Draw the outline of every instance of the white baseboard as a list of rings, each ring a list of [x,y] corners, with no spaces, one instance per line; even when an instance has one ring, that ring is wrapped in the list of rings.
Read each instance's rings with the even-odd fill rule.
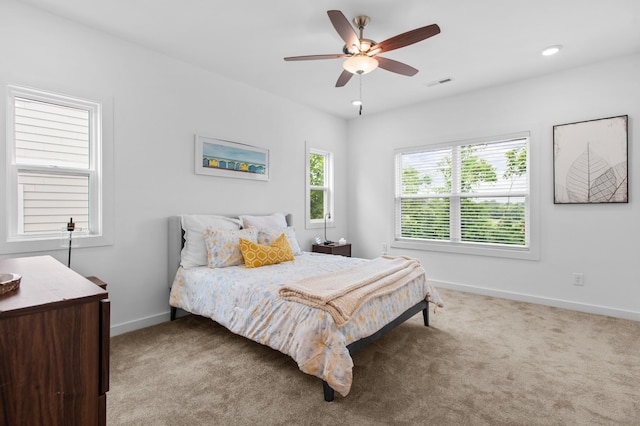
[[[169,311],[162,313],[115,325],[112,325],[110,329],[111,337],[128,332],[159,324],[170,320],[170,315]]]
[[[568,301],[512,292],[510,292],[462,284],[433,280],[429,281],[437,288],[442,288],[506,299],[538,304],[548,306],[588,313],[602,315],[629,320],[640,321],[640,312],[634,311],[623,310],[601,306]]]
[[[640,312],[623,310],[594,305],[580,303],[525,294],[504,291],[469,285],[435,280],[429,280],[435,287],[500,298],[525,302],[589,313],[636,321],[640,321]],[[167,311],[162,313],[123,323],[111,326],[111,336],[114,336],[165,322],[170,320],[170,313]],[[178,317],[185,316],[185,312],[178,310]]]

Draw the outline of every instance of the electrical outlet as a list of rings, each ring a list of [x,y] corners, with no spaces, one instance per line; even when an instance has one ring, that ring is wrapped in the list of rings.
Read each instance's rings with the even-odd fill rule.
[[[584,286],[584,274],[582,273],[573,273],[573,285],[578,286]]]
[[[388,250],[388,247],[386,243],[383,243],[382,246],[382,255],[386,255]]]

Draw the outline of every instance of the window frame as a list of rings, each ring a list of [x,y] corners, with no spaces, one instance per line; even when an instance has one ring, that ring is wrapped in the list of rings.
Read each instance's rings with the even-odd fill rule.
[[[6,209],[0,215],[4,223],[0,237],[0,253],[15,253],[45,251],[61,249],[63,223],[60,232],[53,232],[27,235],[19,233],[20,219],[20,200],[18,186],[18,172],[44,173],[49,175],[86,176],[89,180],[89,218],[90,228],[77,231],[73,233],[74,246],[83,247],[101,246],[112,244],[112,213],[104,207],[111,204],[113,195],[112,186],[113,179],[112,173],[105,173],[104,163],[107,157],[112,163],[113,159],[113,148],[105,149],[105,133],[110,139],[110,133],[104,131],[105,113],[105,101],[99,101],[16,85],[8,84],[6,88],[6,112],[6,148],[4,162],[6,183],[2,197],[6,202]],[[89,165],[87,169],[81,168],[28,164],[20,164],[16,163],[15,116],[16,98],[20,98],[75,108],[89,111],[90,118]],[[111,122],[111,110],[106,121]]]
[[[539,219],[537,173],[538,164],[537,157],[537,150],[534,143],[534,130],[529,130],[484,137],[479,137],[442,142],[407,148],[399,148],[394,150],[393,157],[394,188],[392,206],[391,247],[405,249],[454,253],[518,259],[525,260],[539,260]],[[419,152],[510,140],[527,138],[527,169],[529,189],[525,205],[528,230],[528,243],[526,247],[501,244],[464,242],[402,238],[398,236],[400,198],[398,191],[400,183],[398,179],[399,155]],[[450,197],[451,202],[465,198],[461,193]],[[451,233],[458,232],[460,224],[458,220],[456,229],[451,229]],[[451,213],[452,218],[456,215]]]
[[[326,227],[334,227],[334,215],[333,211],[334,205],[333,153],[329,151],[313,148],[308,144],[306,145],[305,168],[305,229],[311,229],[324,228],[326,219]],[[325,159],[324,163],[325,169],[324,173],[325,179],[325,184],[321,186],[311,185],[310,178],[310,160],[312,155],[322,155]],[[311,219],[311,190],[321,190],[325,192],[324,202],[323,219]]]

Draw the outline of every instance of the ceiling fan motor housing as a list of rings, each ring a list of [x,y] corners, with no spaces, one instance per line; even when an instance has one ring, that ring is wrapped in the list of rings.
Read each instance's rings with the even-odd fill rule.
[[[373,40],[369,39],[360,38],[359,41],[360,46],[347,46],[346,43],[343,47],[343,53],[350,55],[356,54],[361,52],[363,53],[367,53],[378,43]]]

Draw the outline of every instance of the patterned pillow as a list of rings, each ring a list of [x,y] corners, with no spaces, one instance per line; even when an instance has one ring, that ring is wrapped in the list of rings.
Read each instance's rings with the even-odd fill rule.
[[[284,233],[269,246],[256,243],[240,238],[240,248],[247,268],[252,268],[294,260],[293,253]]]
[[[303,253],[297,241],[294,227],[290,227],[274,229],[262,229],[258,231],[258,238],[257,242],[260,244],[269,246],[280,236],[284,233],[294,256],[302,255]]]
[[[213,229],[207,228],[204,233],[204,239],[207,250],[207,266],[210,268],[215,268],[239,265],[243,263],[243,255],[240,246],[239,239],[241,238],[253,242],[257,242],[257,230],[254,228],[250,228],[238,230],[227,230]]]

